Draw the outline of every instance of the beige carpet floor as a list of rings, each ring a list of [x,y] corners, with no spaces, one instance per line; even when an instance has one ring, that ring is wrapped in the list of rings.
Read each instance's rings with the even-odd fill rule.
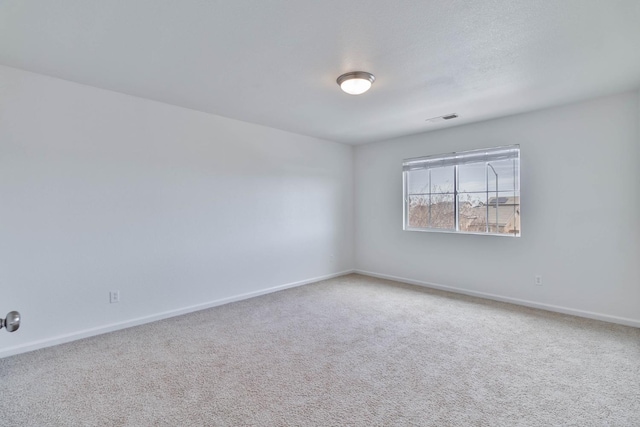
[[[354,275],[350,275],[34,352],[0,359],[0,425],[8,426],[400,426],[640,426],[640,329],[583,319]]]

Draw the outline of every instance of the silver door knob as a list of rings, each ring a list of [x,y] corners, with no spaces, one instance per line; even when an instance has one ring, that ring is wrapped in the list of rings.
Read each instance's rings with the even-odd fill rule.
[[[19,328],[20,324],[20,313],[16,311],[12,311],[7,314],[6,319],[0,319],[0,328],[1,330],[4,326],[8,332],[14,332]]]

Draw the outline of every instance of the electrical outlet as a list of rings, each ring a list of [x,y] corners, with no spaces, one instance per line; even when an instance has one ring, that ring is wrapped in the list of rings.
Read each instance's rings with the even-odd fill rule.
[[[110,297],[110,303],[116,303],[120,302],[120,294],[118,290],[114,291],[110,291],[109,295]]]
[[[538,275],[534,277],[534,284],[537,286],[542,286],[543,284],[542,276]]]

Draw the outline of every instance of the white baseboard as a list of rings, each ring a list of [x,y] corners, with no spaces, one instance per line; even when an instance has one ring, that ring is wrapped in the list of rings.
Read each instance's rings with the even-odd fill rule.
[[[444,285],[378,273],[356,269],[354,272],[358,274],[404,283],[456,293],[519,305],[534,308],[565,314],[629,326],[640,328],[640,320],[637,320],[604,314],[575,309],[537,302],[482,292],[475,291]]]
[[[269,288],[238,295],[182,308],[111,324],[53,337],[19,345],[0,350],[0,358],[8,357],[14,355],[36,350],[90,337],[148,323],[202,310],[218,306],[275,292],[286,289],[300,286],[354,273],[354,269],[344,271],[285,284]]]

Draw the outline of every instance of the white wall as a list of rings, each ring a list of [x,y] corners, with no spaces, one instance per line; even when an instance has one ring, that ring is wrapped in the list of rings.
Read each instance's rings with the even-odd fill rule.
[[[356,147],[354,158],[352,147],[275,130],[0,66],[0,316],[15,308],[23,313],[23,327],[15,334],[0,333],[0,357],[123,327],[351,270],[355,266],[362,271],[432,285],[640,326],[640,169],[640,92],[633,92],[562,107]],[[521,144],[523,235],[519,239],[402,231],[401,166],[402,158],[515,143]],[[108,304],[108,290],[120,289],[122,302]],[[543,287],[532,286],[536,273],[544,277]]]
[[[304,282],[353,268],[353,149],[349,146],[297,135],[0,66],[0,316],[15,308],[24,318],[19,332],[0,335],[0,357],[174,314],[283,285]],[[108,303],[108,291],[121,290],[121,303]]]
[[[428,133],[395,139],[357,147],[355,156],[356,186],[355,226],[356,234],[356,268],[361,271],[399,278],[417,283],[447,286],[470,293],[640,326],[640,185],[638,117],[638,94],[636,91],[571,105]],[[521,145],[522,237],[517,238],[402,231],[402,190],[401,161],[405,158],[511,144]],[[534,275],[543,275],[543,287],[534,287]]]

